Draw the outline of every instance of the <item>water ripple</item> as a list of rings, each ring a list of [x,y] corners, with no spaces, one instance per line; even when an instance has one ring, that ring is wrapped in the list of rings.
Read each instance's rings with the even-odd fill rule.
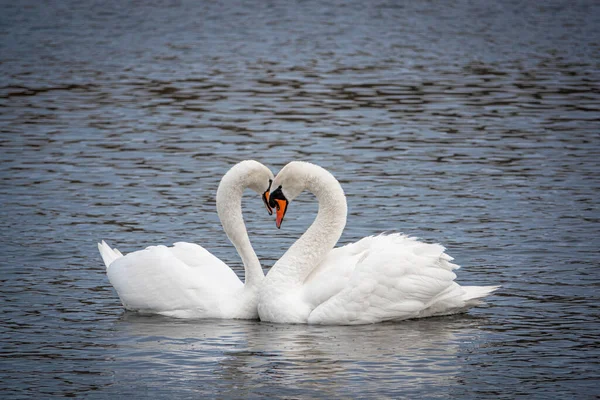
[[[0,5],[0,67],[0,240],[2,253],[0,297],[2,304],[0,364],[2,398],[60,397],[267,397],[514,398],[518,396],[576,398],[599,395],[598,253],[600,230],[598,212],[600,136],[599,8],[597,2],[492,3],[452,2],[273,2],[148,2],[125,5],[117,1],[53,3],[23,2]],[[150,244],[168,244],[182,240],[200,243],[241,273],[241,262],[222,231],[215,212],[215,192],[220,178],[234,162],[254,158],[277,170],[294,158],[316,162],[332,171],[344,186],[351,214],[341,244],[383,231],[401,231],[445,245],[461,266],[459,281],[466,284],[504,285],[486,306],[461,316],[360,327],[283,326],[245,321],[182,321],[124,313],[98,255],[95,242],[103,238],[128,253]],[[317,210],[312,196],[302,195],[289,211],[285,230],[276,231],[257,197],[244,198],[244,211],[253,245],[267,270],[312,221]]]

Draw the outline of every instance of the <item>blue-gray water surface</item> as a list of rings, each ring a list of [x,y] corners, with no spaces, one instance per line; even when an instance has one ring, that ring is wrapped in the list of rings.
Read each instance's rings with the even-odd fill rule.
[[[0,398],[93,398],[351,398],[598,398],[600,394],[600,226],[598,205],[600,185],[600,6],[597,1],[338,1],[62,1],[0,2]],[[95,244],[102,239],[128,253],[149,245],[188,241],[201,244],[242,274],[240,259],[223,232],[215,212],[215,192],[220,178],[235,162],[250,158],[266,163],[275,172],[291,160],[308,160],[328,168],[341,182],[348,197],[349,219],[340,245],[383,231],[399,231],[445,245],[458,264],[458,283],[503,286],[484,306],[456,316],[354,327],[277,325],[250,321],[191,321],[125,313],[107,277]],[[250,236],[266,271],[311,223],[317,210],[314,198],[306,193],[291,205],[281,231],[266,213],[259,197],[247,192],[243,205]]]

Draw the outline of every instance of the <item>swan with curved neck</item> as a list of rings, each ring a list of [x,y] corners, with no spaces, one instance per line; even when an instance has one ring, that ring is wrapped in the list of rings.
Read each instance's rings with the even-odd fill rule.
[[[271,211],[266,202],[273,175],[267,167],[253,160],[247,160],[234,165],[221,179],[216,196],[217,212],[224,230],[241,257],[245,273],[245,284],[241,282],[233,270],[201,246],[192,243],[178,242],[171,247],[153,246],[123,256],[118,250],[110,248],[104,241],[97,246],[106,265],[108,278],[116,290],[125,308],[134,311],[184,318],[221,318],[258,319],[257,306],[259,288],[264,278],[263,270],[249,239],[243,219],[241,204],[243,192],[248,188],[262,195],[269,212]]]
[[[347,206],[343,189],[333,175],[317,165],[297,161],[287,164],[272,181],[269,206],[276,209],[276,226],[280,228],[290,202],[304,190],[312,191],[319,203],[317,217],[309,228],[276,263],[269,272],[260,289],[258,310],[261,320],[275,322],[329,324],[362,324],[450,314],[461,312],[480,303],[481,299],[497,288],[496,286],[478,287],[462,287],[456,283],[453,270],[458,268],[441,245],[423,243],[414,238],[399,234],[372,236],[342,247],[334,248],[346,224]]]

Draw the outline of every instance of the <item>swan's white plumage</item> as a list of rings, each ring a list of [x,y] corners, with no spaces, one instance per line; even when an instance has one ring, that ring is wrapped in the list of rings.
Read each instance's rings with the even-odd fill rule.
[[[399,320],[457,313],[480,303],[481,299],[495,290],[498,286],[476,287],[462,287],[455,282],[456,275],[453,271],[459,268],[445,252],[445,248],[438,244],[428,244],[402,234],[385,234],[363,238],[357,242],[338,248],[332,248],[343,230],[347,211],[345,197],[339,184],[331,174],[319,167],[309,163],[291,162],[276,176],[272,187],[282,186],[283,193],[290,201],[306,188],[317,196],[319,203],[319,212],[315,221],[307,231],[274,266],[263,283],[258,306],[260,318],[266,321],[323,324],[361,324]]]
[[[464,291],[454,280],[457,276],[451,271],[459,266],[450,263],[451,258],[445,254],[442,246],[424,243],[413,238],[398,234],[392,234],[366,238],[352,245],[333,250],[328,256],[321,267],[321,274],[326,275],[329,269],[340,271],[340,260],[346,263],[343,288],[314,308],[308,316],[308,323],[332,323],[359,324],[390,320],[400,320],[420,317],[441,311],[445,314],[461,311],[465,306]],[[311,290],[311,281],[307,281],[306,298],[315,298],[317,293],[324,291]],[[352,247],[364,247],[357,260],[346,254],[353,251]],[[313,282],[321,281],[320,274],[314,276]]]
[[[257,307],[259,286],[264,277],[261,265],[250,243],[242,217],[241,202],[243,191],[248,187],[260,194],[267,189],[273,176],[269,169],[256,161],[248,160],[237,164],[229,170],[221,180],[217,193],[217,211],[226,233],[238,250],[244,264],[246,284],[242,283],[233,270],[203,247],[193,243],[177,242],[172,247],[153,246],[123,256],[118,250],[112,249],[103,241],[97,246],[105,263],[109,280],[117,292],[125,308],[134,311],[184,318],[229,318],[252,319],[258,318]]]
[[[242,289],[244,285],[236,275],[226,264],[198,244],[179,242],[172,247],[160,246],[152,246],[116,259],[107,267],[107,275],[126,309],[134,311],[186,318],[216,318],[228,308],[228,300],[235,301],[236,292]]]
[[[123,256],[121,252],[117,248],[113,249],[108,246],[105,241],[100,242],[102,243],[98,243],[98,248],[102,258],[107,268],[112,262],[118,258]]]

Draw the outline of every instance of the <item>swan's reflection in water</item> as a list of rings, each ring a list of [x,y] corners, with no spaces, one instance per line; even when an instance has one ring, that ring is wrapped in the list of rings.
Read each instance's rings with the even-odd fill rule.
[[[118,358],[124,357],[133,368],[123,371],[115,371],[117,385],[135,385],[135,377],[142,369],[145,375],[154,374],[162,390],[179,387],[178,382],[184,380],[189,390],[191,381],[198,381],[198,392],[205,394],[228,393],[235,396],[281,394],[282,390],[289,395],[333,396],[358,394],[389,395],[417,393],[430,386],[439,390],[452,386],[461,367],[459,353],[473,343],[482,332],[478,327],[482,320],[467,316],[448,317],[351,327],[272,324],[249,321],[215,320],[186,321],[125,313],[115,327],[115,334],[120,344]],[[210,376],[214,377],[215,386],[207,385]]]

